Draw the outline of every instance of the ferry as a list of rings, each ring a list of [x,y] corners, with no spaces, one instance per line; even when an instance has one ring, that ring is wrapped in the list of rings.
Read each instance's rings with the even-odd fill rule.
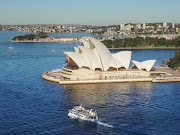
[[[78,106],[77,106],[70,110],[69,111],[68,116],[74,119],[80,119],[89,121],[96,122],[98,119],[97,113],[95,111],[93,112],[91,108],[91,110],[87,110],[83,107],[82,106],[82,105]]]

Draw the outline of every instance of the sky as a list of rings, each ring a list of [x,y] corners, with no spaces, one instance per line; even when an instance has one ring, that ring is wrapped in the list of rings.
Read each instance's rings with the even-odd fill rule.
[[[95,25],[118,25],[122,23],[142,23],[169,22],[180,23],[180,0],[0,0],[0,25],[7,25],[42,24],[74,24]]]

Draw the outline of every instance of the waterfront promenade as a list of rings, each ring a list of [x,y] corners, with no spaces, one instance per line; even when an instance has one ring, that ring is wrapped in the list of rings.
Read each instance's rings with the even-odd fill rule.
[[[172,69],[168,67],[156,67],[156,71],[151,71],[150,74],[152,74],[148,77],[127,77],[106,79],[102,79],[84,80],[72,80],[74,81],[69,80],[65,80],[60,78],[61,71],[60,69],[56,70],[49,71],[42,74],[42,78],[49,81],[54,82],[61,84],[86,84],[91,83],[89,84],[96,83],[114,83],[131,82],[154,82],[152,83],[159,82],[180,82],[180,71],[177,71]]]

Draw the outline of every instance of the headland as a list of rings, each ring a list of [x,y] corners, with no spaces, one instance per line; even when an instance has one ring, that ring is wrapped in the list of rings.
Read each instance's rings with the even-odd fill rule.
[[[130,66],[131,57],[132,51],[124,51],[118,52],[114,54],[111,54],[108,48],[102,43],[98,40],[91,37],[87,37],[82,39],[83,46],[74,47],[75,52],[63,52],[67,56],[65,61],[66,65],[61,69],[50,71],[44,72],[41,77],[49,81],[56,82],[60,84],[70,84],[93,83],[99,83],[122,82],[142,82],[146,81],[153,82],[171,82],[180,81],[180,71],[172,69],[167,65],[163,65],[156,67],[152,67],[157,60],[148,60],[141,62],[132,60],[133,66]]]
[[[45,38],[37,38],[29,40],[28,39],[18,40],[19,39],[11,40],[9,41],[13,42],[27,42],[31,43],[38,42],[78,42],[78,38],[70,37],[61,37],[57,38],[47,37]]]

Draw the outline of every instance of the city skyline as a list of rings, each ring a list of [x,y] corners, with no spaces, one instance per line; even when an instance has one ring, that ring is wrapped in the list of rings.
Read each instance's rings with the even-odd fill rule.
[[[106,0],[99,0],[97,1],[93,0],[89,1],[85,0],[75,0],[77,1],[68,0],[64,1],[60,0],[51,0],[53,1],[41,0],[36,1],[34,0],[29,1],[19,0],[14,1],[12,0],[2,0],[0,7],[0,25],[11,25],[46,24],[73,24],[96,25],[117,25],[123,23],[146,23],[165,22],[169,22],[180,23],[180,17],[178,14],[180,11],[179,7],[180,1],[176,0],[169,1],[167,0],[154,0],[150,1],[138,0],[129,1],[115,0],[110,1]]]

